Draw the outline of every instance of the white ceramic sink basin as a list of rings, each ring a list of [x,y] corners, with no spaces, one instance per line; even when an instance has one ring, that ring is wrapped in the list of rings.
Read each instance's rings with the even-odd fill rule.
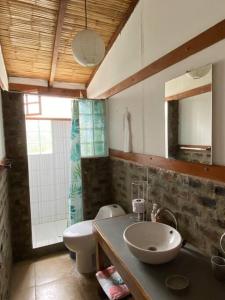
[[[176,257],[182,245],[182,240],[181,236],[178,231],[168,225],[156,222],[138,222],[127,227],[124,232],[123,237],[125,241],[133,255],[137,257],[140,261],[151,264],[162,264],[170,261]]]

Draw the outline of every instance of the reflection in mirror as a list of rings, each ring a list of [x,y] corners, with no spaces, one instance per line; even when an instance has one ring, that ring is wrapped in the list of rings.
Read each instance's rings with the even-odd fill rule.
[[[165,99],[167,102],[167,124],[168,150],[167,157],[182,160],[207,164],[212,164],[212,66],[211,64],[187,72],[183,75],[169,81],[165,85]]]

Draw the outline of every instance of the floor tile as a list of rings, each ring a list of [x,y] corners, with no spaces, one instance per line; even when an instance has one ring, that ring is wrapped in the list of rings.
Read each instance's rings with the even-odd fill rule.
[[[22,290],[30,287],[34,287],[35,285],[35,275],[34,262],[32,261],[23,261],[25,262],[20,262],[15,264],[13,268],[12,275],[13,273],[13,278],[11,282],[11,290],[16,291]]]
[[[13,291],[10,296],[10,300],[36,300],[35,295],[35,287],[32,287],[24,289],[17,291],[18,292]]]
[[[14,268],[10,300],[102,300],[98,293],[98,284],[93,274],[85,276],[81,274],[77,271],[75,261],[70,259],[68,252],[65,253],[59,253],[39,259],[33,262],[24,262],[16,264]]]
[[[44,246],[60,242],[62,242],[63,238],[62,239],[63,232],[67,227],[67,221],[68,220],[64,219],[63,220],[59,220],[57,221],[40,224],[35,224],[32,226],[32,230],[33,246],[35,248]]]
[[[51,282],[57,280],[61,278],[64,278],[72,275],[74,268],[74,262],[70,259],[69,254],[65,253],[67,254],[63,254],[55,256],[51,256],[44,259],[41,259],[35,263],[35,265],[36,285],[39,285]]]
[[[64,279],[62,279],[46,284],[41,285],[36,288],[36,300],[64,300],[62,299],[69,300],[86,300],[83,295],[86,291],[82,291],[78,281],[76,280],[71,276]]]
[[[82,277],[79,277],[79,282],[81,289],[82,294],[83,296],[83,300],[101,300],[100,296],[99,295],[99,285],[97,281],[94,276],[90,278],[90,277],[87,278],[83,276],[84,277],[80,276]]]

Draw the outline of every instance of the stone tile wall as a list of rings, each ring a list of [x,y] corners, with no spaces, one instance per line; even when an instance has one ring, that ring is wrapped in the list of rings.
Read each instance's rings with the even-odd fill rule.
[[[9,212],[8,186],[7,179],[8,181],[7,174],[7,170],[1,170],[0,173],[0,300],[4,300],[8,299],[9,285],[11,269],[12,261],[11,236],[10,235]]]
[[[209,150],[200,151],[190,150],[179,149],[177,152],[177,154],[176,159],[183,160],[191,162],[197,162],[205,164],[212,164],[212,156],[211,149]]]
[[[103,157],[99,158],[82,158],[83,182],[83,190],[84,212],[84,219],[93,219],[96,215],[100,207],[111,203],[110,187],[109,158],[107,157]]]
[[[133,163],[118,159],[110,158],[111,179],[112,185],[111,190],[112,198],[116,202],[124,207],[127,211],[131,212],[131,183],[135,180],[147,180],[149,184],[149,191],[146,205],[148,217],[151,211],[153,202],[158,203],[160,206],[167,207],[175,213],[178,220],[178,226],[183,238],[198,248],[200,252],[207,255],[218,254],[219,248],[219,239],[221,235],[225,230],[225,185],[220,183],[206,180],[158,168],[149,167],[149,168]]]
[[[32,246],[30,207],[29,192],[28,169],[28,165],[26,143],[25,118],[24,115],[23,94],[19,93],[10,93],[4,92],[2,100],[3,109],[4,127],[5,136],[6,154],[7,158],[12,159],[12,168],[9,172],[9,196],[10,202],[11,222],[12,238],[13,256],[14,260],[19,260],[31,256]]]

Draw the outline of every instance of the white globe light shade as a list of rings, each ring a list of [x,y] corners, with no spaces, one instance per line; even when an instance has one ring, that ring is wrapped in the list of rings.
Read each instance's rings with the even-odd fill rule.
[[[101,62],[104,56],[105,52],[105,46],[103,41],[101,37],[95,32],[89,29],[85,29],[85,30],[80,31],[75,37],[72,42],[72,51],[75,59],[80,65],[84,66],[91,67],[95,66]]]
[[[199,79],[207,75],[210,71],[212,67],[211,64],[209,64],[204,66],[203,66],[196,69],[195,69],[188,71],[187,70],[187,75],[193,79]]]

